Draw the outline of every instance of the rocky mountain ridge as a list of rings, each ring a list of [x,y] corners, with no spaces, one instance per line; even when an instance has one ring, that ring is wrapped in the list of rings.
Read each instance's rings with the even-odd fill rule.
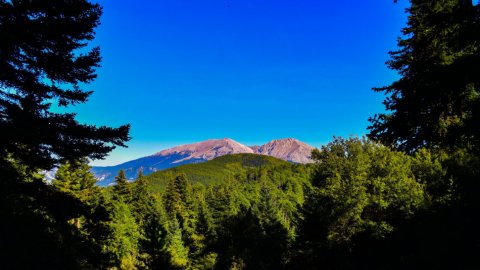
[[[297,163],[310,163],[314,161],[310,157],[312,150],[315,148],[313,147],[293,138],[273,140],[263,145],[259,146],[254,146],[250,147],[255,153],[260,154],[271,156],[284,160]]]
[[[134,179],[140,170],[146,175],[156,171],[170,168],[185,164],[198,163],[211,160],[217,157],[231,154],[250,153],[272,156],[280,159],[296,163],[310,163],[314,161],[310,158],[311,151],[315,148],[293,138],[274,140],[262,145],[249,147],[228,138],[223,139],[213,139],[204,141],[197,143],[183,145],[164,150],[151,155],[117,165],[113,166],[98,167],[92,167],[92,171],[99,181],[100,185],[105,186],[114,182],[114,178],[120,169],[123,169],[129,179]]]

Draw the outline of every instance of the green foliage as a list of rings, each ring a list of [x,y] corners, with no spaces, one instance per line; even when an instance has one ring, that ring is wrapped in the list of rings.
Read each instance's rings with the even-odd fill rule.
[[[249,154],[235,154],[233,155],[225,155],[204,163],[198,164],[191,164],[183,165],[173,168],[156,172],[145,176],[145,178],[154,192],[160,192],[164,191],[170,179],[182,173],[188,175],[188,180],[191,182],[198,182],[203,184],[218,183],[234,177],[235,175],[243,173],[249,168],[253,168],[262,166],[287,164],[289,163],[272,157]]]
[[[58,169],[55,178],[52,182],[52,185],[61,192],[70,195],[79,200],[83,207],[82,211],[72,214],[72,219],[68,220],[75,228],[77,233],[79,233],[83,236],[84,240],[90,242],[94,245],[95,240],[92,236],[93,232],[98,229],[98,224],[106,221],[108,217],[100,212],[107,212],[101,202],[103,198],[100,188],[95,185],[96,181],[94,177],[90,172],[90,168],[87,163],[86,158],[75,162],[69,162],[61,165]]]
[[[403,29],[403,37],[398,40],[399,50],[392,52],[388,66],[400,74],[401,78],[388,86],[376,89],[383,92],[388,96],[384,103],[389,113],[377,115],[371,121],[371,137],[402,150],[413,151],[423,147],[468,147],[480,151],[480,130],[477,124],[480,120],[480,78],[478,71],[480,46],[479,23],[480,11],[474,1],[456,0],[411,0],[407,27]]]
[[[86,205],[77,199],[73,194],[60,192],[54,187],[44,183],[38,174],[29,173],[27,168],[12,160],[7,160],[0,168],[0,174],[3,178],[0,182],[0,213],[2,217],[0,224],[0,229],[2,233],[0,244],[1,255],[4,259],[3,268],[8,269],[33,269],[39,265],[51,269],[78,269],[99,266],[95,255],[98,250],[97,246],[93,244],[83,234],[84,230],[78,230],[71,221],[83,215],[89,215],[91,207]]]
[[[128,205],[121,201],[112,201],[107,205],[110,215],[110,219],[105,226],[108,228],[108,237],[101,242],[102,252],[110,256],[110,264],[115,265],[123,265],[124,269],[134,269],[138,259],[139,254],[138,245],[139,241],[142,236],[138,224],[136,223],[132,213]]]
[[[75,161],[88,157],[93,159],[104,157],[117,146],[123,146],[128,139],[129,125],[117,128],[101,127],[78,123],[74,114],[52,109],[52,104],[62,107],[86,102],[92,92],[81,89],[96,78],[95,70],[101,60],[99,48],[88,48],[88,44],[94,37],[94,29],[99,23],[102,7],[84,0],[72,1],[10,1],[0,0],[0,199],[1,232],[0,253],[4,269],[31,269],[40,267],[48,269],[80,269],[100,267],[97,247],[86,234],[89,230],[71,226],[71,219],[82,220],[85,227],[98,212],[91,199],[95,201],[94,189],[89,188],[92,179],[81,169],[70,175],[71,169],[64,167],[59,171],[56,187],[48,185],[36,174],[42,170],[50,170],[55,166],[68,160],[73,167]]]
[[[170,219],[178,221],[180,228],[186,231],[191,231],[193,226],[192,221],[192,208],[191,195],[188,189],[188,183],[185,175],[181,174],[172,179],[169,183],[165,192],[164,197],[164,203],[166,212]]]
[[[314,152],[313,157],[318,163],[313,180],[316,187],[316,195],[320,201],[326,201],[334,207],[328,209],[330,215],[333,219],[329,227],[328,239],[339,242],[347,241],[360,232],[367,231],[375,237],[383,237],[394,229],[390,219],[401,219],[411,217],[415,211],[425,203],[425,196],[423,187],[415,177],[412,171],[412,159],[403,153],[393,151],[386,147],[367,140],[353,139],[346,140],[338,138],[320,150]]]
[[[431,0],[410,0],[411,5],[408,11],[408,23],[398,44],[400,48],[391,54],[391,59],[388,63],[389,67],[399,72],[401,78],[388,86],[376,90],[383,92],[388,96],[384,103],[388,112],[375,116],[372,120],[370,137],[409,153],[415,153],[415,157],[426,161],[415,164],[413,169],[420,175],[427,174],[423,181],[431,203],[430,208],[419,215],[410,224],[405,224],[397,237],[405,241],[389,239],[396,242],[391,244],[406,247],[415,246],[419,248],[409,254],[401,250],[391,251],[399,254],[391,260],[397,260],[399,267],[408,268],[414,267],[419,268],[428,260],[443,268],[478,268],[476,257],[471,255],[468,247],[480,242],[480,235],[471,216],[480,210],[479,192],[480,188],[479,158],[480,148],[480,77],[478,73],[480,46],[480,11],[478,1],[450,0],[435,1]]]
[[[314,152],[312,156],[316,161],[316,167],[312,179],[313,188],[306,191],[306,201],[302,210],[303,218],[300,222],[297,240],[294,245],[296,250],[292,257],[290,266],[302,269],[318,269],[322,266],[327,268],[350,269],[362,268],[383,269],[397,268],[401,264],[396,254],[404,254],[396,249],[390,249],[386,246],[392,246],[407,250],[408,242],[402,242],[406,237],[406,227],[415,225],[419,217],[427,213],[430,207],[448,198],[449,192],[438,188],[447,182],[444,167],[440,164],[441,157],[424,149],[420,150],[413,156],[407,155],[366,139],[351,138],[349,139],[335,138],[334,141]]]
[[[445,162],[448,157],[445,153],[434,153],[424,148],[422,148],[415,153],[412,159],[412,170],[414,174],[426,188],[426,194],[428,197],[430,202],[434,204],[436,203],[445,204],[451,202],[455,187],[452,181],[452,177],[448,175],[445,166]]]
[[[136,181],[129,183],[120,170],[116,186],[104,189],[110,199],[106,203],[111,219],[103,224],[108,232],[105,240],[99,239],[105,255],[110,257],[109,266],[122,267],[134,266],[142,268],[193,269],[206,269],[240,267],[247,269],[277,269],[285,266],[288,261],[289,248],[295,240],[297,227],[298,210],[304,202],[304,191],[311,188],[309,180],[310,166],[289,163],[266,156],[245,154],[221,157],[205,163],[179,167],[177,175],[172,175],[172,170],[166,173],[158,172],[153,177],[140,175]],[[200,176],[206,175],[211,179],[206,182]],[[155,181],[162,181],[158,185]],[[245,230],[248,223],[249,229]]]
[[[298,209],[304,202],[304,190],[309,188],[309,167],[282,161],[270,157],[251,155],[234,155],[229,157],[221,157],[205,163],[187,166],[187,173],[172,175],[172,171],[159,177],[140,176],[134,183],[129,183],[132,193],[131,199],[127,203],[136,221],[142,236],[138,241],[137,263],[151,268],[162,267],[169,269],[205,269],[239,267],[253,269],[275,267],[283,267],[287,261],[288,249],[296,237],[296,221]],[[213,168],[218,169],[209,174],[211,181],[204,182],[197,176],[207,174]],[[115,199],[119,187],[107,188]],[[166,181],[158,192],[156,181]],[[245,233],[243,224],[251,224],[251,230]],[[156,221],[151,223],[145,222],[149,217]],[[286,257],[278,261],[278,256]],[[172,178],[164,180],[167,175]],[[154,242],[149,239],[159,239]],[[236,238],[230,239],[234,234]]]
[[[189,256],[188,258],[189,253],[188,249],[185,245],[183,240],[184,238],[178,221],[174,218],[170,223],[169,233],[167,237],[167,247],[166,249],[170,258],[169,262],[172,268],[185,269],[189,264]]]
[[[33,169],[50,169],[61,161],[67,160],[71,161],[86,157],[101,158],[117,146],[124,146],[124,142],[128,140],[129,125],[125,125],[118,128],[102,127],[80,124],[75,118],[75,113],[61,113],[52,110],[51,105],[55,103],[62,107],[86,102],[92,91],[81,90],[83,86],[93,81],[96,77],[95,70],[101,59],[99,47],[87,48],[88,43],[94,38],[94,29],[98,25],[102,10],[100,6],[84,0],[74,1],[54,1],[50,2],[25,0],[15,1],[1,0],[0,5],[0,49],[1,53],[0,64],[0,129],[2,133],[0,140],[0,154],[4,157],[8,155]]]
[[[118,267],[122,269],[134,269],[138,268],[147,269],[151,268],[156,269],[155,265],[163,265],[166,254],[165,248],[167,239],[168,227],[165,211],[160,199],[151,193],[143,176],[140,172],[137,181],[129,183],[121,171],[117,178],[117,185],[111,188],[106,188],[109,199],[107,203],[110,215],[110,219],[105,225],[108,231],[108,237],[102,242],[105,254],[110,254],[110,265]],[[120,246],[111,245],[111,243],[115,243]],[[112,247],[104,249],[109,246]]]
[[[115,183],[116,183],[113,188],[114,196],[127,202],[129,202],[132,198],[132,193],[131,186],[126,177],[124,170],[120,170],[118,174],[115,178]]]
[[[52,182],[53,186],[54,186],[62,192],[64,192],[72,194],[85,203],[92,196],[94,192],[99,192],[98,187],[95,186],[96,180],[90,171],[90,167],[84,159],[80,161],[73,162],[68,162],[64,164],[59,167],[56,173],[55,178]]]

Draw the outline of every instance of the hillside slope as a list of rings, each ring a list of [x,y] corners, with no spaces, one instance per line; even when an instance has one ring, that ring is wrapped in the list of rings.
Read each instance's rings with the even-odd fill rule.
[[[296,139],[290,138],[286,139],[273,140],[263,145],[259,146],[253,146],[251,147],[254,152],[259,154],[271,156],[284,160],[297,163],[312,163],[313,161],[310,156],[312,151],[314,147],[308,145]]]
[[[209,184],[220,183],[225,180],[241,177],[250,169],[270,167],[268,168],[278,168],[278,170],[284,170],[294,174],[297,171],[302,171],[302,175],[304,175],[308,165],[290,163],[273,157],[263,155],[251,154],[235,154],[222,156],[206,162],[198,164],[188,164],[156,172],[146,176],[145,177],[153,191],[162,191],[166,186],[169,180],[177,175],[182,173],[186,175],[188,180],[193,183]]]
[[[135,179],[140,170],[146,175],[161,170],[185,164],[192,164],[204,162],[223,155],[242,153],[253,153],[253,150],[233,140],[227,139],[214,139],[192,144],[183,145],[164,150],[149,156],[126,162],[115,166],[97,167],[92,167],[92,171],[99,181],[100,186],[106,186],[114,182],[114,178],[120,169],[124,170],[128,179]]]
[[[306,144],[295,139],[286,139],[274,140],[264,145],[248,147],[231,139],[226,138],[224,139],[214,139],[192,144],[183,145],[164,150],[149,156],[144,157],[113,166],[99,167],[92,167],[92,172],[99,181],[99,185],[104,186],[108,186],[114,182],[114,178],[121,169],[125,171],[127,178],[132,180],[135,179],[139,171],[142,171],[144,175],[148,175],[154,172],[186,164],[193,164],[205,162],[221,156],[244,153],[272,156],[287,161],[297,163],[312,163],[310,156],[311,152],[314,148]]]

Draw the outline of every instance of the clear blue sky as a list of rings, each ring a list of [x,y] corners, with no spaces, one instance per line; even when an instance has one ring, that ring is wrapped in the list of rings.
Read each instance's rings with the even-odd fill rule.
[[[201,141],[206,139],[228,137],[245,144],[260,144],[276,138],[294,137],[315,146],[328,142],[334,136],[365,135],[369,117],[383,110],[382,95],[371,91],[372,87],[386,85],[398,76],[383,64],[388,58],[387,51],[396,49],[396,40],[407,18],[404,12],[406,1],[395,4],[389,0],[345,1],[291,0],[211,0],[205,1],[191,0],[133,1],[99,0],[105,9],[94,45],[100,45],[103,57],[102,67],[98,69],[98,79],[87,88],[95,91],[88,103],[75,107],[80,122],[114,126],[130,122],[132,126],[129,148],[115,150],[106,160],[93,162],[97,165],[110,165],[153,153],[174,145]]]

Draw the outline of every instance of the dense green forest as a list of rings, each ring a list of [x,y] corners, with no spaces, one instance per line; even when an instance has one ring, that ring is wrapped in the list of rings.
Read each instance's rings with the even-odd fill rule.
[[[286,171],[289,170],[296,170],[300,167],[307,167],[307,165],[294,165],[291,163],[268,156],[265,156],[253,154],[232,154],[230,155],[222,156],[214,159],[206,163],[200,164],[188,164],[156,172],[145,177],[151,191],[156,192],[164,191],[169,180],[179,174],[183,174],[187,175],[190,182],[196,182],[207,185],[210,184],[220,183],[228,179],[238,178],[241,175],[245,175],[246,171],[253,168],[262,167],[276,167]]]
[[[128,182],[123,171],[118,172],[115,186],[100,188],[88,167],[89,160],[103,158],[115,147],[124,146],[129,139],[129,124],[116,128],[78,123],[73,113],[60,113],[52,108],[52,104],[62,107],[86,102],[91,92],[82,89],[95,78],[100,59],[100,49],[87,46],[94,37],[94,29],[100,23],[101,6],[85,1],[0,1],[0,247],[1,269],[479,269],[480,235],[476,216],[480,209],[480,73],[480,11],[477,2],[461,0],[410,0],[408,23],[387,65],[401,75],[392,85],[374,89],[385,94],[385,113],[373,116],[367,137],[336,138],[311,154],[316,163],[309,165],[293,164],[265,156],[246,154],[224,156],[202,164],[187,165],[143,176],[140,171],[136,181]],[[54,181],[48,183],[40,172],[59,166]]]

